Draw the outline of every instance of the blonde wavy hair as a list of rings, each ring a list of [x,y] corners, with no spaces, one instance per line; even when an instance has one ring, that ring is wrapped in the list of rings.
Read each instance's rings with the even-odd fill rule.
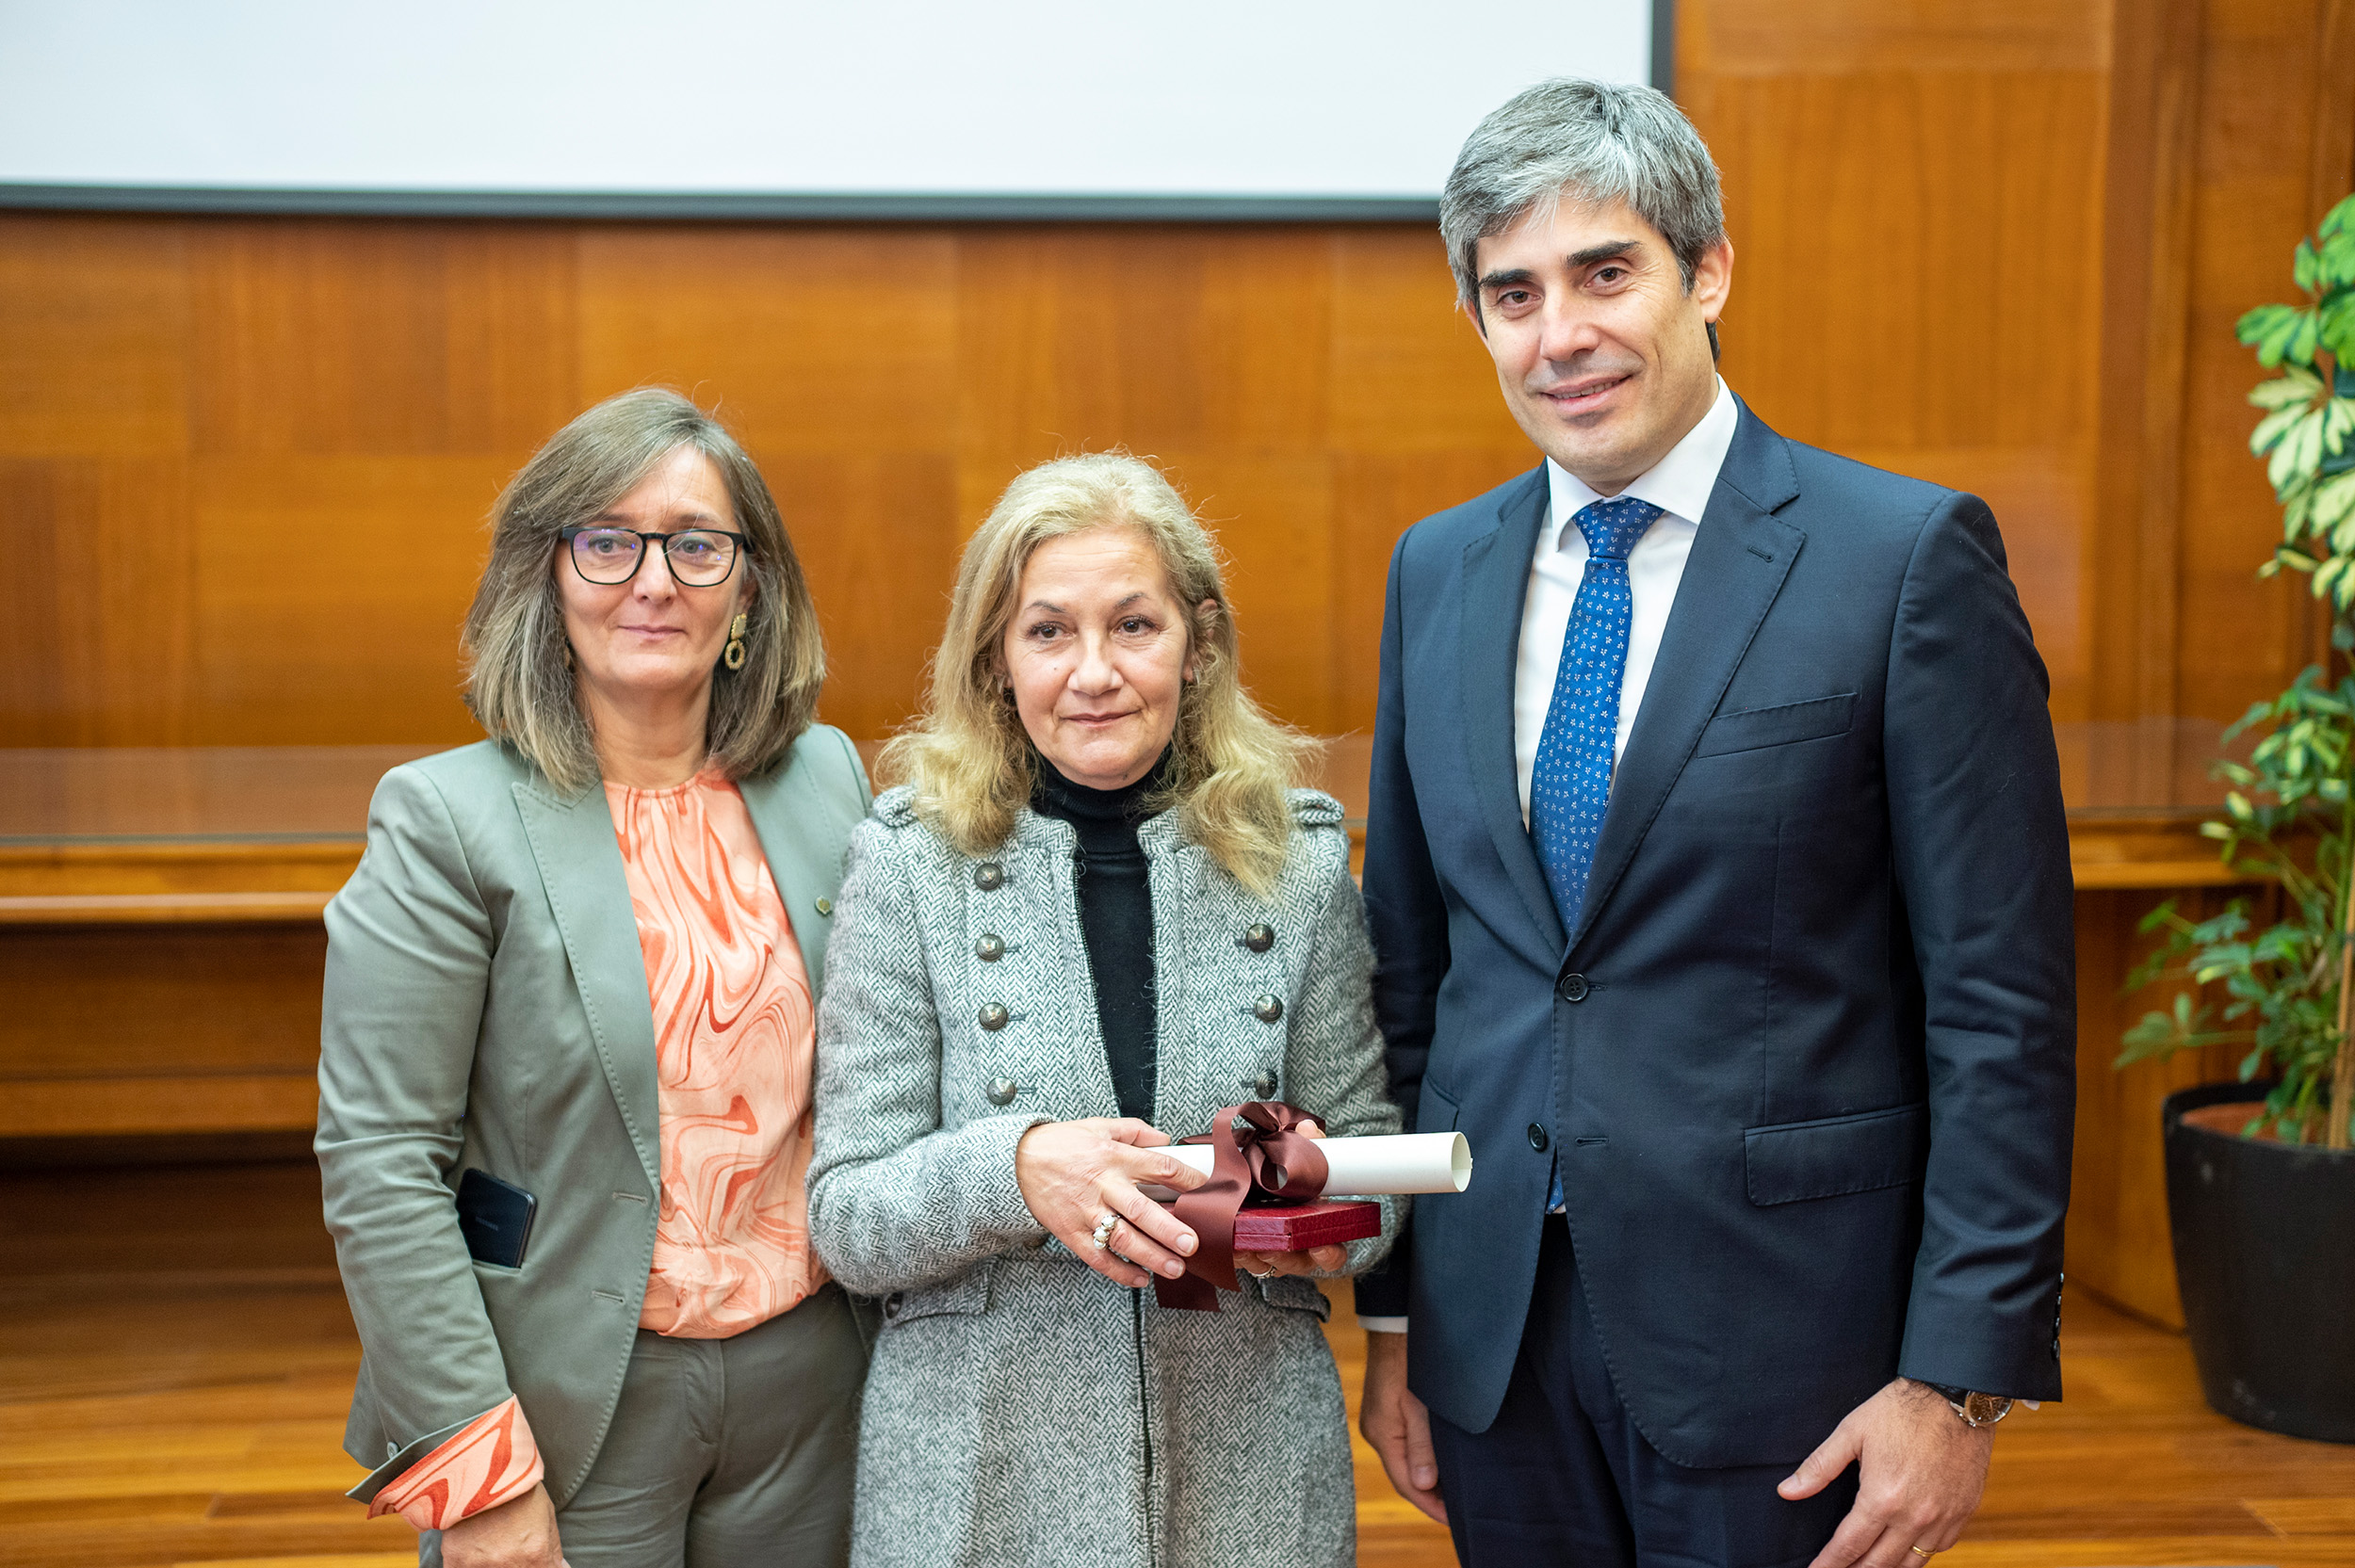
[[[709,460],[727,492],[735,529],[747,537],[737,570],[750,574],[745,661],[740,671],[715,664],[706,727],[707,764],[730,780],[757,775],[776,766],[813,719],[825,671],[823,647],[814,603],[775,501],[755,465],[724,427],[681,394],[666,388],[641,388],[598,402],[551,437],[509,483],[491,511],[491,552],[461,634],[467,668],[464,700],[486,733],[524,756],[561,793],[577,795],[601,776],[591,728],[577,696],[556,573],[564,569],[559,531],[601,514],[683,446]]]
[[[1132,527],[1153,547],[1186,622],[1194,679],[1181,693],[1168,785],[1148,808],[1177,811],[1181,831],[1247,889],[1265,895],[1282,872],[1294,823],[1286,794],[1316,743],[1266,716],[1242,685],[1235,622],[1225,588],[1219,552],[1209,531],[1169,481],[1148,464],[1121,451],[1063,458],[1029,470],[1012,481],[964,551],[944,637],[933,661],[931,690],[923,712],[885,748],[880,770],[913,786],[917,813],[965,854],[983,854],[1004,844],[1037,784],[1037,754],[1004,686],[1004,640],[1029,558],[1045,542],[1102,527]]]

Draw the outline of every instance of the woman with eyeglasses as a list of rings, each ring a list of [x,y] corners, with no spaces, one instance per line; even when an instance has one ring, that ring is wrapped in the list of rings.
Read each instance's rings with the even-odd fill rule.
[[[371,1472],[351,1495],[419,1527],[421,1562],[461,1568],[826,1564],[845,1560],[865,1341],[849,1301],[810,1253],[804,1186],[811,1141],[815,1006],[845,845],[869,800],[860,759],[842,734],[811,721],[824,666],[815,610],[774,501],[754,464],[723,428],[676,393],[645,389],[608,399],[553,436],[496,502],[489,559],[464,626],[468,703],[491,739],[395,768],[376,791],[363,863],[329,908],[317,1152],[343,1279],[365,1350],[345,1446]]]

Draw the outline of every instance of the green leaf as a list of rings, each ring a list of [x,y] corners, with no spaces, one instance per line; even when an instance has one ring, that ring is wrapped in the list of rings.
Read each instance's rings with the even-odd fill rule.
[[[2293,281],[2299,289],[2311,293],[2314,292],[2318,268],[2318,259],[2313,248],[2307,240],[2300,238],[2295,249],[2293,258]]]
[[[2344,367],[2355,361],[2355,278],[2337,285],[2345,290],[2326,299],[2317,312],[2317,336],[2323,347],[2329,349]],[[2355,267],[2355,235],[2350,235],[2344,242],[2350,267]]]
[[[2248,401],[2258,407],[2276,410],[2311,401],[2322,392],[2321,379],[2308,368],[2290,365],[2280,377],[2262,382],[2249,394]]]
[[[2323,418],[2320,409],[2303,413],[2288,430],[2274,448],[2268,461],[2268,477],[2278,494],[2286,490],[2294,480],[2310,476],[2321,459]]]
[[[2334,398],[2324,406],[2322,444],[2324,453],[2334,456],[2343,449],[2350,432],[2355,432],[2355,399]]]
[[[2245,314],[2235,327],[2239,340],[2255,348],[2261,364],[2269,369],[2287,362],[2299,365],[2311,364],[2317,326],[2314,309],[2273,304],[2259,306]]]
[[[2250,436],[2249,448],[2253,455],[2263,456],[2274,447],[2302,421],[2310,417],[2312,411],[2311,399],[2301,401],[2279,408],[2260,421]]]

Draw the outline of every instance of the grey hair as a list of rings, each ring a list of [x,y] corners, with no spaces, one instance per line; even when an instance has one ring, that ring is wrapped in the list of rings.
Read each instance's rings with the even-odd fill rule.
[[[1666,239],[1689,294],[1701,254],[1726,237],[1718,170],[1697,132],[1673,101],[1654,88],[1565,77],[1530,86],[1486,117],[1463,144],[1446,183],[1440,205],[1440,231],[1463,303],[1479,319],[1477,244],[1561,201],[1600,205],[1622,201]]]
[[[751,576],[743,668],[715,666],[706,725],[708,764],[732,781],[773,768],[813,719],[824,671],[823,648],[813,600],[774,499],[754,462],[724,427],[684,396],[668,388],[642,388],[600,401],[552,436],[513,477],[492,509],[490,554],[461,635],[467,666],[465,702],[486,732],[528,759],[560,792],[577,795],[600,777],[592,727],[577,699],[557,574],[563,567],[559,530],[593,518],[627,493],[681,447],[692,447],[711,462],[727,493],[735,529],[747,536],[739,569]]]

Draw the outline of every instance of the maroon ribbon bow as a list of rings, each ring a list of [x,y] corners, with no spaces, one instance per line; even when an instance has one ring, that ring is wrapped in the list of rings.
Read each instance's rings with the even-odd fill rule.
[[[1293,1129],[1317,1119],[1291,1105],[1277,1102],[1250,1102],[1220,1109],[1208,1135],[1183,1140],[1187,1143],[1210,1142],[1214,1152],[1213,1171],[1203,1186],[1179,1195],[1173,1206],[1177,1217],[1195,1233],[1199,1243],[1179,1278],[1155,1277],[1157,1302],[1163,1308],[1218,1311],[1217,1289],[1239,1290],[1233,1245],[1236,1218],[1244,1206],[1309,1202],[1321,1196],[1329,1172],[1326,1158],[1314,1140]]]

